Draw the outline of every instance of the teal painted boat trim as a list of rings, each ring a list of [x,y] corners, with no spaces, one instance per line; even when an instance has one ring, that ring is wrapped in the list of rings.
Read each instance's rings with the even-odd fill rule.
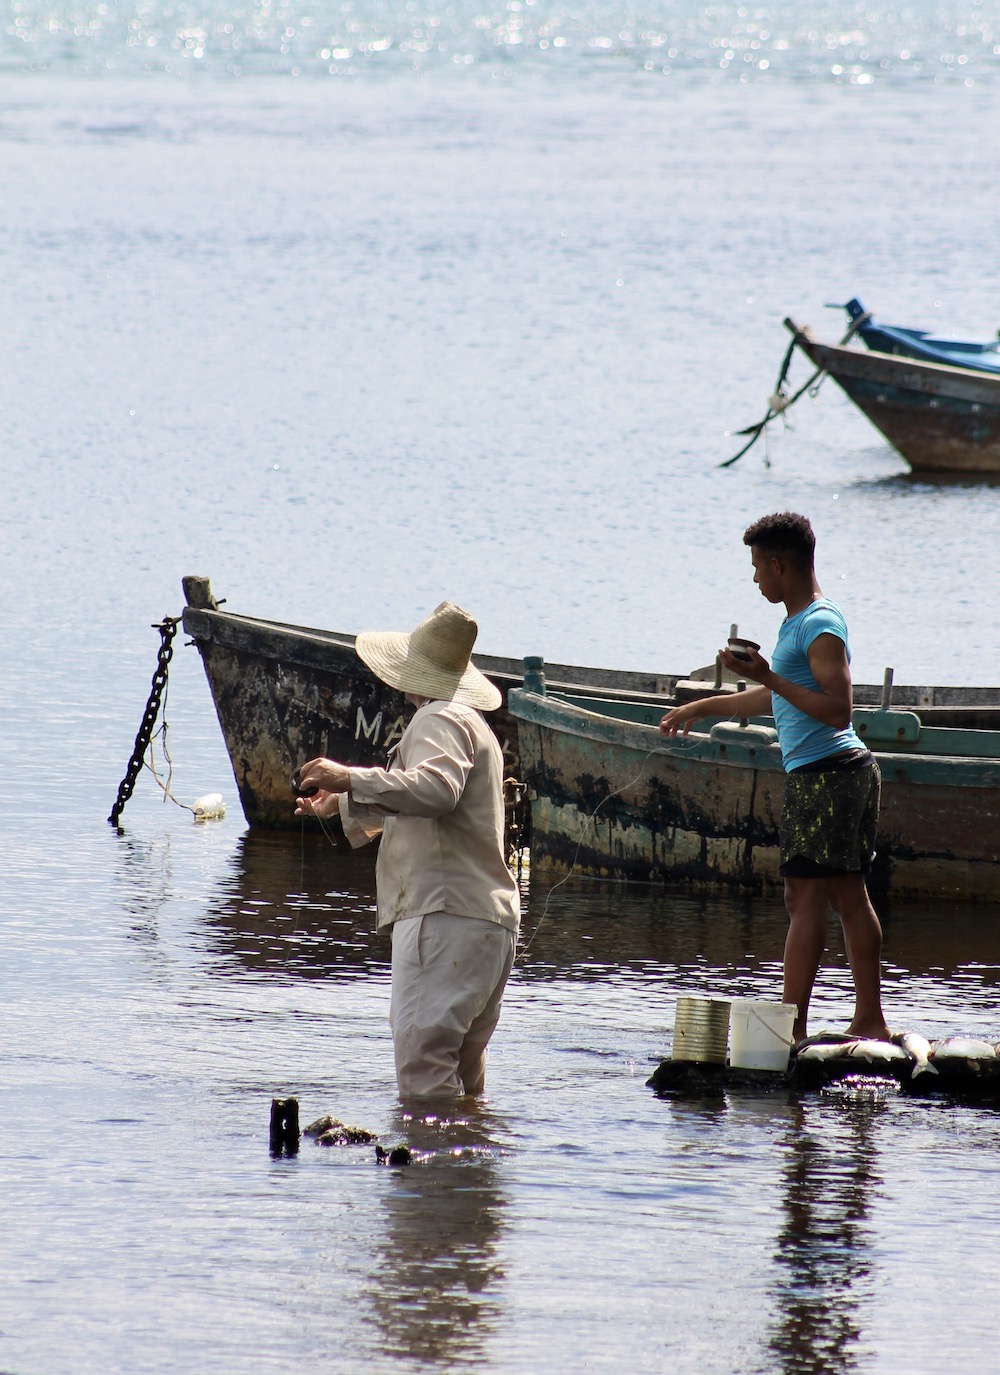
[[[604,703],[601,710],[587,709],[563,697],[512,689],[507,702],[518,729],[532,812],[531,865],[594,876],[659,882],[690,881],[702,884],[754,889],[781,885],[777,836],[785,780],[775,729],[766,722],[718,721],[707,729],[667,739],[658,732],[659,713],[636,711],[634,704]],[[868,882],[872,893],[1000,900],[1000,732],[923,726],[917,712],[861,708],[857,719],[869,736],[883,779],[876,861]]]
[[[596,713],[594,700],[551,694],[542,696],[513,688],[508,697],[509,709],[516,719],[565,728],[567,717],[560,709],[567,706],[572,712],[572,733],[597,741],[622,744],[630,749],[727,764],[737,768],[772,768],[783,771],[776,730],[760,717],[744,726],[728,718],[715,720],[708,731],[694,730],[669,740],[658,733],[663,707],[653,710],[630,703],[606,701]],[[919,716],[911,712],[856,709],[852,720],[883,769],[893,769],[896,777],[915,782],[958,783],[980,787],[1000,787],[1000,732],[920,726]]]

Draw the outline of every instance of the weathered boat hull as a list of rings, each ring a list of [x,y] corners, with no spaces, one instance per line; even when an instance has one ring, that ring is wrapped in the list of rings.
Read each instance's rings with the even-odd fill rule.
[[[252,618],[219,609],[206,578],[186,577],[183,627],[199,650],[230,759],[244,814],[250,826],[272,829],[298,828],[289,780],[298,764],[324,754],[352,765],[381,765],[409,719],[403,697],[373,676],[355,654],[353,635]],[[551,686],[579,694],[582,701],[619,698],[656,721],[684,683],[680,675],[547,664],[544,671]],[[990,689],[964,688],[897,687],[896,698],[953,721],[977,724],[1000,710]],[[475,662],[502,691],[503,706],[487,716],[502,745],[509,775],[520,779],[519,722],[508,712],[507,693],[523,684],[524,661],[476,655]],[[711,685],[704,680],[712,668],[697,670],[687,689],[701,694]],[[856,687],[856,699],[877,703],[880,687]]]
[[[660,736],[653,721],[626,721],[544,695],[519,690],[510,694],[509,706],[518,723],[523,775],[531,798],[532,871],[550,869],[599,877],[658,882],[684,882],[755,890],[780,886],[778,836],[784,779],[774,730],[764,726],[727,723],[669,741]],[[875,863],[869,886],[878,894],[1000,898],[1000,759],[988,756],[997,747],[990,732],[941,732],[957,736],[988,735],[981,758],[934,757],[920,753],[921,726],[910,713],[871,713],[869,741],[879,760],[884,785]],[[898,715],[904,736],[890,744],[883,738]]]
[[[200,651],[247,822],[252,826],[279,829],[297,827],[290,781],[295,768],[309,758],[325,755],[355,766],[382,765],[410,716],[401,693],[386,686],[369,671],[354,652],[354,636],[246,617],[220,610],[205,578],[185,577],[183,626]],[[600,682],[602,692],[662,700],[672,693],[678,675],[601,670],[555,664],[548,669],[554,678],[584,690]],[[502,746],[508,771],[516,777],[519,772],[517,724],[506,711],[507,692],[523,683],[524,661],[477,655],[474,661],[503,692],[504,705],[487,716]]]
[[[786,320],[797,346],[818,367],[822,367],[879,430],[915,472],[971,474],[1000,473],[1000,376],[898,356],[820,343],[807,331]]]

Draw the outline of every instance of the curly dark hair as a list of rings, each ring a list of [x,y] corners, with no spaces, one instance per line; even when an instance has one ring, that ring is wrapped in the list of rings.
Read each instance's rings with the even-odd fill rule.
[[[755,546],[771,554],[781,556],[803,570],[811,570],[814,563],[815,535],[810,522],[805,516],[790,511],[766,515],[753,523],[744,532],[743,541],[746,546]]]

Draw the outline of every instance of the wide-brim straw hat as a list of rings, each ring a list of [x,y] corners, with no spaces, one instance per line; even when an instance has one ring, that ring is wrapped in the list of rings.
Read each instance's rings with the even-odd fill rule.
[[[382,681],[399,690],[437,700],[453,701],[484,710],[495,710],[503,700],[500,690],[471,663],[471,653],[478,631],[477,623],[468,613],[453,603],[444,601],[411,632],[365,631],[356,636],[355,647],[360,658]]]

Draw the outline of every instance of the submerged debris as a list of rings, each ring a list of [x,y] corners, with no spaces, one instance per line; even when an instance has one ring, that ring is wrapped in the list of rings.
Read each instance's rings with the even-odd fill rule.
[[[411,1165],[413,1156],[407,1145],[398,1145],[388,1149],[379,1144],[377,1133],[362,1127],[348,1125],[330,1115],[325,1115],[310,1123],[304,1130],[304,1135],[313,1138],[316,1144],[326,1147],[365,1145],[375,1143],[375,1156],[377,1164],[397,1167]]]
[[[406,1145],[400,1145],[388,1150],[377,1144],[375,1148],[377,1163],[394,1167],[411,1165],[412,1161],[412,1153]]]
[[[304,1135],[315,1138],[316,1144],[327,1146],[337,1146],[367,1144],[377,1140],[377,1134],[361,1127],[347,1125],[328,1114],[316,1120],[304,1129]]]

